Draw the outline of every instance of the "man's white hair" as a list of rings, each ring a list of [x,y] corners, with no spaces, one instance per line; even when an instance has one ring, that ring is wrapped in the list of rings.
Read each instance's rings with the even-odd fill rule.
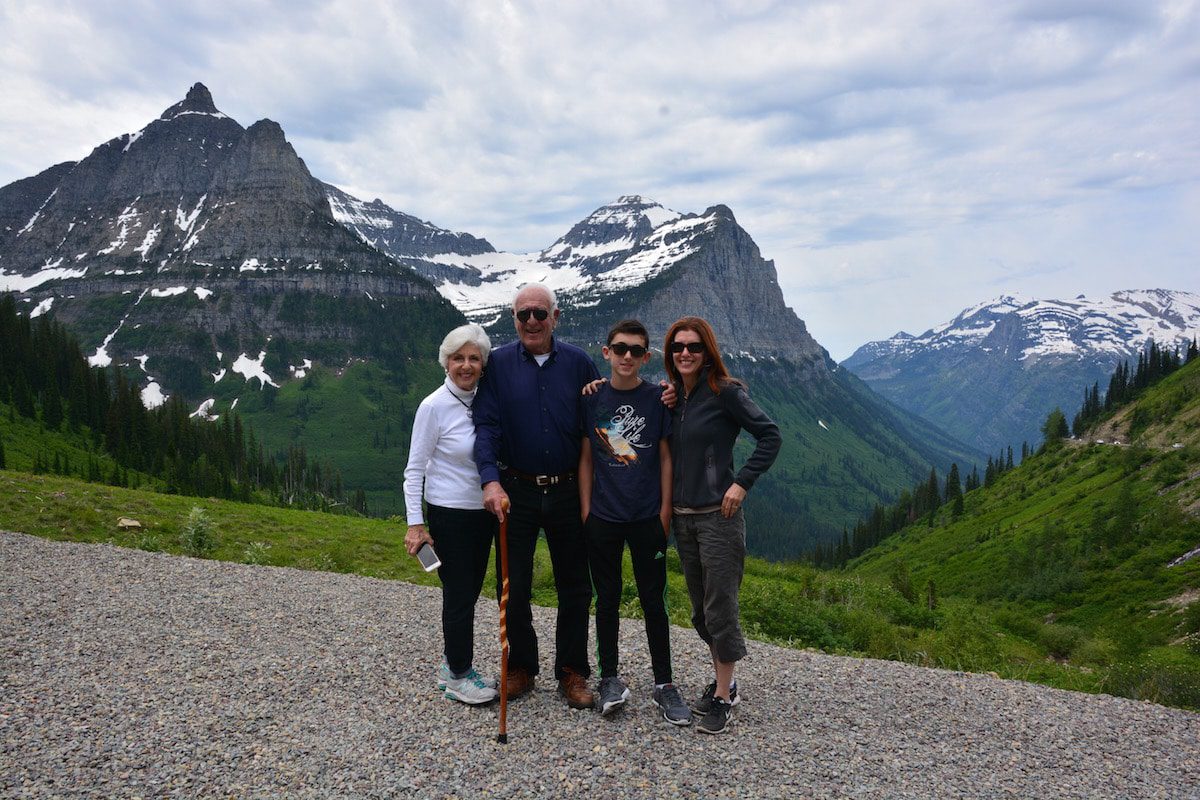
[[[548,296],[550,304],[550,311],[552,312],[558,308],[557,298],[555,292],[548,286],[543,283],[537,282],[531,282],[521,286],[514,297],[513,304],[513,310],[516,311],[516,305],[517,297],[524,292],[531,289],[537,290],[544,293]]]
[[[448,368],[448,358],[467,344],[474,344],[479,348],[484,366],[487,362],[492,345],[488,336],[482,327],[475,323],[469,323],[458,327],[449,332],[443,340],[440,346],[438,356],[439,363],[444,369]]]

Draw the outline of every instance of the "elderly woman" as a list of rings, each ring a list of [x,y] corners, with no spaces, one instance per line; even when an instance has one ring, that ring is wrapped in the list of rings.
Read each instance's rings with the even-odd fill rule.
[[[483,679],[473,666],[474,610],[483,585],[496,528],[496,517],[485,509],[473,453],[475,438],[472,410],[477,385],[491,351],[490,339],[478,324],[467,324],[450,331],[439,348],[439,362],[446,371],[446,381],[422,401],[416,413],[404,483],[408,530],[404,541],[408,553],[415,554],[426,541],[434,547],[442,564],[438,572],[443,589],[442,620],[445,658],[438,671],[438,686],[448,697],[474,706],[497,699],[496,681]],[[426,501],[427,515],[422,514],[422,492]]]
[[[671,326],[665,338],[665,368],[681,399],[674,407],[670,445],[673,456],[673,529],[692,608],[692,624],[710,649],[715,677],[692,708],[701,718],[695,728],[702,733],[720,733],[726,730],[732,706],[739,702],[734,674],[735,663],[747,654],[740,626],[738,596],[744,570],[746,532],[742,504],[753,484],[773,464],[782,442],[778,426],[750,399],[743,384],[731,377],[723,361],[710,323],[699,317],[684,317]],[[733,445],[742,429],[757,439],[754,451],[735,476],[733,465]]]

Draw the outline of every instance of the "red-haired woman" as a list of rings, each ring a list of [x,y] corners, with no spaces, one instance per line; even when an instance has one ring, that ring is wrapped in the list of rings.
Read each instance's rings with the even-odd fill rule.
[[[725,731],[732,706],[739,702],[734,674],[735,663],[747,653],[739,621],[738,595],[743,576],[746,532],[742,504],[753,483],[773,464],[782,442],[778,427],[749,397],[743,384],[732,378],[723,362],[713,329],[702,317],[684,317],[673,324],[666,335],[664,353],[666,371],[681,399],[674,407],[670,442],[674,466],[672,524],[691,602],[693,626],[711,650],[715,677],[692,708],[701,717],[696,730],[711,734]],[[733,465],[733,446],[741,429],[750,433],[757,441],[754,451],[735,476]]]

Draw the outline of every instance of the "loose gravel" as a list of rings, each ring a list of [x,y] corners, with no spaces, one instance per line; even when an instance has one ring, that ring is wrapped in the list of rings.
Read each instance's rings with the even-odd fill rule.
[[[1200,798],[1200,715],[1149,704],[890,662],[836,657],[754,643],[738,674],[743,699],[725,735],[709,736],[667,725],[650,702],[649,658],[640,621],[626,621],[621,632],[622,668],[634,694],[628,707],[610,719],[570,709],[556,696],[550,663],[554,610],[534,609],[543,644],[543,674],[534,694],[509,705],[509,745],[496,743],[498,707],[471,708],[445,699],[436,691],[434,673],[440,658],[440,595],[438,590],[355,576],[216,562],[0,533],[0,797],[37,797],[624,797]],[[689,697],[710,679],[705,649],[691,629],[672,630],[676,679]],[[498,664],[494,603],[478,605],[477,665]]]

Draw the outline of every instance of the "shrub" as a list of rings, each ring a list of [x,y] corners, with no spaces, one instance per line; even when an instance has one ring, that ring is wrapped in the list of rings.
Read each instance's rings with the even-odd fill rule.
[[[269,555],[270,545],[264,542],[257,541],[249,544],[244,548],[241,559],[242,563],[260,565],[269,563]]]
[[[185,553],[198,557],[203,557],[216,548],[216,537],[215,526],[205,510],[199,507],[193,507],[190,512],[180,532],[180,543]]]
[[[1053,657],[1061,659],[1069,658],[1085,637],[1084,632],[1077,627],[1061,624],[1044,625],[1040,632],[1039,641]]]
[[[979,609],[968,605],[948,605],[930,646],[930,656],[937,665],[947,668],[966,671],[980,671],[990,669],[1000,660],[1000,653],[995,634]]]
[[[1003,609],[995,613],[995,621],[1006,631],[1016,636],[1032,642],[1038,641],[1041,625],[1038,621],[1027,615],[1018,611],[1010,609]]]
[[[1108,666],[1114,663],[1117,657],[1117,645],[1109,639],[1104,637],[1095,637],[1097,638],[1086,639],[1076,646],[1072,654],[1072,661],[1078,664],[1085,664],[1097,666]]]
[[[1113,667],[1104,684],[1104,689],[1115,695],[1185,708],[1200,709],[1200,657],[1177,648],[1162,647],[1151,650],[1135,661],[1123,662]]]
[[[894,589],[910,603],[915,603],[917,600],[917,593],[912,581],[911,575],[907,566],[903,561],[896,561],[891,568],[889,575],[889,583]]]

